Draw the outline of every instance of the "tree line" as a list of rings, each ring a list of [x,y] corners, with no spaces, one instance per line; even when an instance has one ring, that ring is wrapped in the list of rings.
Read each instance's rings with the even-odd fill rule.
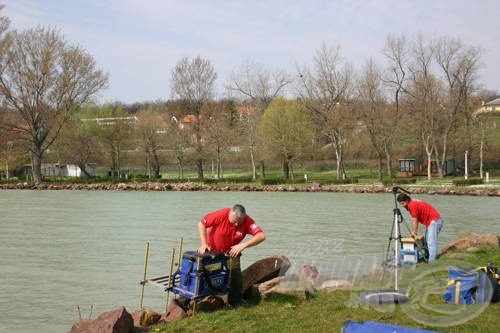
[[[437,163],[440,177],[448,156],[456,156],[467,150],[472,157],[481,157],[481,170],[484,155],[494,162],[499,150],[494,118],[475,115],[482,102],[493,99],[497,94],[481,86],[478,75],[481,64],[481,49],[449,36],[434,38],[388,35],[379,60],[369,59],[357,70],[343,56],[339,45],[322,44],[313,54],[311,62],[297,65],[294,73],[268,67],[247,59],[229,76],[222,99],[216,88],[217,72],[211,61],[200,56],[182,58],[175,64],[170,77],[171,94],[168,100],[125,105],[120,102],[97,104],[94,99],[109,83],[107,74],[98,69],[93,57],[80,47],[70,45],[57,29],[38,27],[19,32],[9,30],[9,18],[0,17],[0,151],[5,162],[18,167],[25,163],[32,164],[34,181],[42,182],[42,161],[49,160],[78,165],[85,173],[87,164],[97,163],[119,173],[127,164],[142,165],[152,179],[160,177],[163,165],[176,163],[181,179],[186,165],[194,165],[199,179],[205,178],[207,161],[213,161],[214,176],[223,178],[223,166],[232,163],[248,166],[254,179],[265,174],[265,164],[280,163],[285,180],[294,175],[294,168],[312,161],[334,160],[337,179],[347,174],[347,160],[375,161],[378,178],[393,177],[394,161],[401,156],[413,156]],[[427,163],[427,177],[431,179],[431,164]],[[131,155],[141,158],[132,161]]]

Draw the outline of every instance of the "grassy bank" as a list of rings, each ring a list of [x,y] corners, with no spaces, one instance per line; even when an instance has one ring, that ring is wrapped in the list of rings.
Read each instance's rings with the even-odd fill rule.
[[[405,287],[412,291],[410,303],[404,307],[399,304],[387,304],[380,306],[370,306],[357,302],[360,290],[339,290],[328,292],[316,292],[307,299],[302,299],[281,295],[254,302],[248,307],[235,308],[208,313],[199,313],[195,316],[177,320],[173,322],[152,327],[150,332],[306,332],[339,332],[345,320],[360,321],[364,320],[384,322],[403,326],[423,328],[443,332],[452,332],[456,333],[467,332],[498,332],[498,314],[500,310],[500,303],[492,303],[480,312],[474,313],[475,308],[469,306],[464,312],[466,316],[473,314],[469,320],[459,325],[446,324],[442,327],[436,327],[415,320],[415,313],[407,309],[414,303],[416,295],[419,291],[417,285],[410,281]],[[465,251],[446,254],[434,262],[445,268],[453,260],[458,260],[478,266],[483,266],[489,262],[500,267],[500,247],[496,247],[484,247],[474,252]],[[463,310],[464,305],[450,305],[441,300],[441,294],[430,295],[429,302],[438,306],[446,306],[448,310]],[[434,317],[441,316],[445,323],[451,318],[454,322],[463,318],[449,313],[450,317],[445,314],[421,308],[421,312]],[[418,272],[429,270],[430,264],[417,264],[415,272],[409,279],[413,276],[423,277]],[[440,273],[434,269],[430,276]],[[441,274],[447,274],[444,269]]]

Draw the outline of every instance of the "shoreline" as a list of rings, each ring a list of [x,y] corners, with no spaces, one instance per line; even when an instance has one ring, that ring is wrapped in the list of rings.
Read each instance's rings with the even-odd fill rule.
[[[98,183],[94,184],[58,184],[44,183],[38,184],[25,182],[23,183],[4,183],[0,184],[0,190],[76,190],[99,191],[218,191],[271,192],[327,192],[350,193],[392,193],[392,187],[386,187],[382,185],[357,185],[353,184],[345,185],[322,185],[318,183],[291,185],[214,185],[190,182],[184,183],[137,182],[109,184]],[[496,197],[500,196],[500,187],[493,185],[487,185],[460,187],[445,185],[407,185],[403,187],[409,192],[416,194],[451,195],[492,196]]]

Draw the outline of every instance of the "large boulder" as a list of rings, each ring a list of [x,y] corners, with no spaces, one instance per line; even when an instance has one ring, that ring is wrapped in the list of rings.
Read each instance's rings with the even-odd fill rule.
[[[130,333],[134,327],[133,317],[128,313],[124,306],[117,309],[103,313],[94,319],[82,319],[74,324],[68,333]]]
[[[284,275],[290,267],[290,263],[287,257],[282,255],[277,255],[261,259],[255,262],[242,271],[242,276],[243,280],[242,285],[242,292],[243,294],[248,290],[255,284],[258,284],[272,279],[280,275]]]
[[[441,254],[444,254],[450,251],[458,249],[464,249],[476,247],[481,246],[499,246],[500,243],[499,236],[494,233],[480,234],[474,233],[476,232],[463,232],[459,233],[452,243],[446,246],[442,249]]]

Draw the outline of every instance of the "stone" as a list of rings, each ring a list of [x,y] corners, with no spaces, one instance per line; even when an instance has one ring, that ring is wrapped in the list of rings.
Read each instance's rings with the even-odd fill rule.
[[[144,310],[139,310],[132,313],[132,317],[134,322],[134,326],[139,327],[147,327],[156,324],[159,320],[161,316],[161,314],[156,312],[149,309],[142,309]]]
[[[158,322],[162,323],[166,323],[179,318],[184,318],[188,316],[186,312],[176,299],[173,299],[169,304],[167,308],[165,313],[162,314]]]
[[[500,246],[499,237],[496,233],[478,234],[470,231],[468,232],[460,232],[457,236],[452,242],[452,243],[446,246],[442,249],[441,254],[447,253],[447,252],[458,249],[465,249],[477,247],[482,246]]]
[[[196,312],[211,312],[216,310],[221,309],[225,306],[225,301],[221,298],[216,296],[210,295],[196,302]]]
[[[285,256],[281,255],[276,255],[267,258],[261,259],[252,264],[242,271],[242,276],[243,280],[242,285],[242,293],[244,294],[252,285],[267,281],[280,275],[284,275],[290,267],[290,262]]]
[[[68,333],[130,333],[134,327],[134,323],[132,317],[123,306],[118,309],[102,313],[96,319],[83,319],[75,323]]]

